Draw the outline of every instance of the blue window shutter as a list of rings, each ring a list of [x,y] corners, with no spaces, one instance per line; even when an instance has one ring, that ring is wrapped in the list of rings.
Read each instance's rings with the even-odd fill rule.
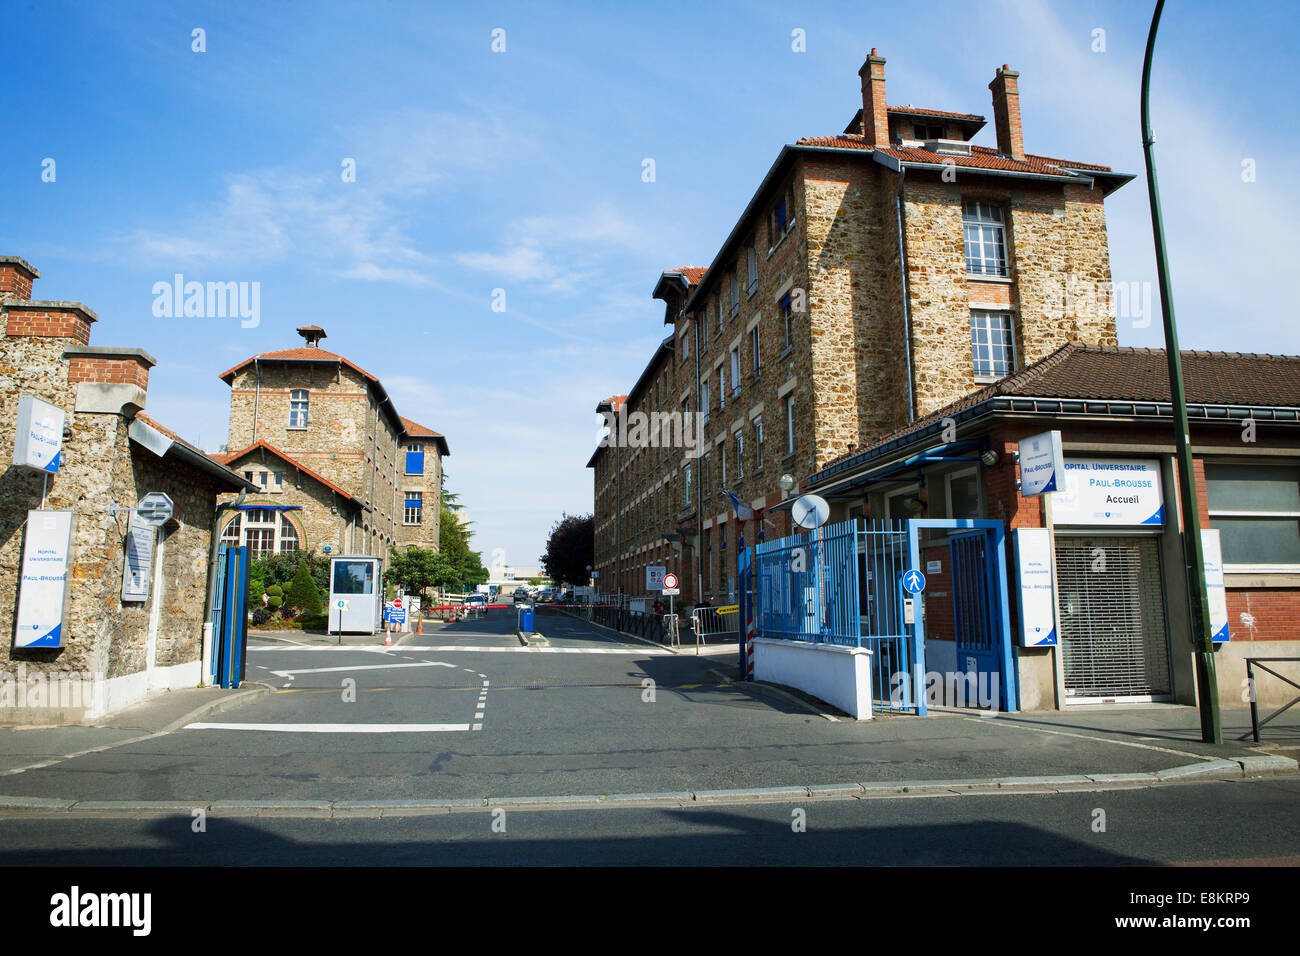
[[[422,497],[408,497],[405,500],[405,506],[409,508],[418,508],[422,507]]]
[[[406,454],[406,474],[424,474],[424,451],[415,452],[409,450]]]

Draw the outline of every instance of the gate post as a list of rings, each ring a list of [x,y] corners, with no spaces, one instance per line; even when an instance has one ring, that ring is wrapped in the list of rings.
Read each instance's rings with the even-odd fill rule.
[[[745,546],[742,529],[738,538],[737,559],[738,636],[740,680],[753,680],[753,643],[755,610],[754,606],[753,567],[754,558],[753,551]]]
[[[912,630],[912,651],[911,655],[912,691],[917,714],[921,716],[927,715],[927,704],[925,694],[924,650],[923,599],[915,600]],[[909,568],[920,568],[920,558],[917,519],[907,519],[907,543]],[[897,600],[901,603],[903,594],[902,575],[894,583],[894,592]]]

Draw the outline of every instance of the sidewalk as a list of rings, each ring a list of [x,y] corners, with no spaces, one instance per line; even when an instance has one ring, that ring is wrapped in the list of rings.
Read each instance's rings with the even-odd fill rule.
[[[214,687],[188,688],[164,692],[88,724],[81,725],[0,727],[0,777],[34,769],[74,757],[169,733],[190,722],[232,708],[238,707],[260,695],[275,692],[270,685],[247,681],[238,689],[228,690]]]

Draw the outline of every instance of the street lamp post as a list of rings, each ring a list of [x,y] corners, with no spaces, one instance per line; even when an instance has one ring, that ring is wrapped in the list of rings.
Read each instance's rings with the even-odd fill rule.
[[[1185,577],[1190,593],[1191,624],[1194,636],[1197,688],[1203,742],[1221,744],[1222,740],[1214,650],[1208,617],[1208,599],[1201,538],[1199,513],[1185,393],[1153,152],[1154,138],[1150,125],[1149,102],[1150,73],[1156,35],[1165,0],[1157,0],[1146,47],[1142,76],[1141,115],[1144,154],[1152,219],[1173,414],[1175,419],[1177,471],[1182,522]]]

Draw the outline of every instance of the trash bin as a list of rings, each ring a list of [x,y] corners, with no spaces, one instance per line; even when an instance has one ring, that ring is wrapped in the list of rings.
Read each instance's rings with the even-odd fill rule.
[[[530,606],[524,606],[519,609],[519,630],[525,634],[532,634],[534,630],[534,608]]]

